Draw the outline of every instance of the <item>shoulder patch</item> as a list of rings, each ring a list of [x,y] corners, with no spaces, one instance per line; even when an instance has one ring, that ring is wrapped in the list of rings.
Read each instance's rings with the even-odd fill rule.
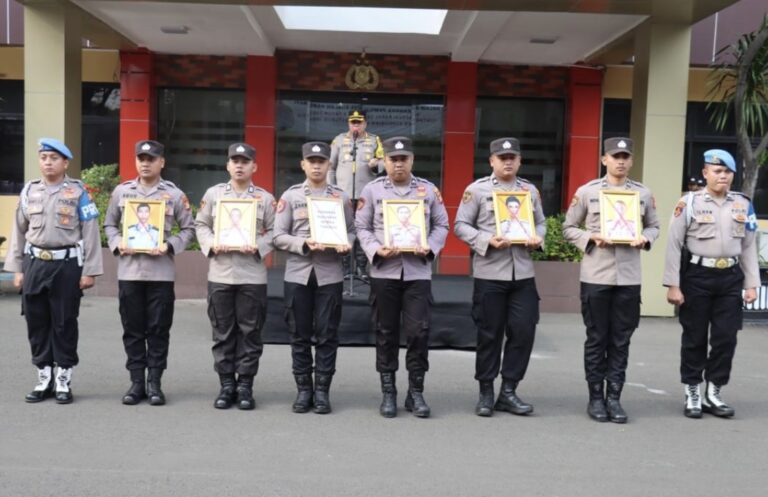
[[[362,210],[365,204],[365,199],[364,197],[360,197],[357,201],[357,210]]]
[[[685,208],[686,204],[685,200],[681,199],[682,200],[679,200],[674,210],[674,217],[679,217],[682,213],[683,209]]]
[[[469,203],[471,200],[473,195],[471,191],[466,189],[462,197],[462,203]]]
[[[573,207],[577,205],[579,201],[579,198],[575,193],[570,204],[570,207]]]
[[[286,206],[286,202],[285,200],[281,198],[277,204],[276,209],[277,212],[280,213],[284,211]]]
[[[436,186],[433,186],[433,192],[435,195],[435,196],[440,204],[443,204],[443,199],[441,194],[439,190]]]

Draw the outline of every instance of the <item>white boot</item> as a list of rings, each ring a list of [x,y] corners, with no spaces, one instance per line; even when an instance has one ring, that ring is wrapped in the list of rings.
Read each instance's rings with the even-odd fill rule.
[[[701,418],[702,414],[702,401],[701,397],[700,384],[689,384],[684,386],[685,394],[684,416],[691,418]]]
[[[703,411],[719,417],[732,417],[735,413],[734,409],[727,404],[721,399],[720,394],[721,387],[710,382],[707,382],[706,394],[702,404]]]
[[[66,404],[71,403],[73,399],[70,387],[72,372],[72,368],[63,368],[59,367],[56,379],[56,394],[55,394],[57,403]]]
[[[30,403],[34,403],[39,402],[52,395],[54,390],[53,385],[52,370],[51,366],[47,366],[38,369],[38,381],[32,392],[26,395],[25,400]]]

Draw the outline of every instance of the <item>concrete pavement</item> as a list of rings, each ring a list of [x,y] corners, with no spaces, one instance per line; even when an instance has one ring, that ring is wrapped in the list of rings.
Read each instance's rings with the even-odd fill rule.
[[[416,419],[402,409],[407,375],[398,375],[400,413],[390,421],[377,415],[380,397],[372,347],[341,347],[331,396],[333,415],[293,414],[289,409],[294,396],[288,346],[266,345],[255,387],[257,409],[251,412],[215,410],[211,405],[218,389],[210,352],[210,332],[203,301],[178,301],[164,388],[169,400],[167,407],[123,406],[119,401],[128,384],[116,299],[88,297],[81,307],[80,363],[73,376],[74,404],[60,407],[51,400],[31,406],[22,400],[35,381],[17,295],[0,296],[2,339],[0,347],[0,496],[249,496],[491,496],[691,496],[705,494],[765,496],[768,449],[768,329],[749,325],[740,334],[732,381],[723,395],[736,409],[736,418],[690,420],[682,416],[682,387],[678,381],[679,325],[672,319],[644,319],[634,337],[623,403],[631,419],[627,425],[597,424],[585,416],[587,395],[582,366],[583,327],[579,315],[543,314],[528,375],[518,393],[536,406],[534,415],[520,418],[502,412],[487,420],[472,414],[478,391],[473,376],[474,352],[433,350],[424,394],[434,410],[431,420]]]

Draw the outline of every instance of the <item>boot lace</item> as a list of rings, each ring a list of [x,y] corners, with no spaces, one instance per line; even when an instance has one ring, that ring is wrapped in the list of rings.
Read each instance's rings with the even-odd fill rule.
[[[721,387],[712,383],[709,385],[708,400],[718,407],[726,406],[726,403],[721,399],[720,394]]]

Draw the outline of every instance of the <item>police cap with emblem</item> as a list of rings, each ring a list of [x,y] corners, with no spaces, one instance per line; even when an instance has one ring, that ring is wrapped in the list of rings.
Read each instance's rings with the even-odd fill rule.
[[[727,151],[719,149],[711,149],[704,152],[704,161],[706,165],[725,165],[730,171],[736,172],[736,164],[732,155]]]
[[[633,145],[633,141],[631,139],[624,137],[615,137],[604,140],[604,154],[611,155],[615,155],[621,153],[625,153],[631,155],[633,154],[632,149]]]
[[[231,159],[235,157],[240,157],[244,158],[248,160],[254,160],[256,155],[256,151],[254,147],[246,143],[234,143],[229,146],[228,151],[228,157]]]
[[[73,157],[73,155],[69,148],[62,142],[58,140],[51,138],[41,138],[38,143],[39,145],[38,152],[51,151],[57,153],[66,159],[70,161]]]
[[[400,136],[398,137],[393,137],[383,141],[382,144],[384,151],[386,157],[407,155],[414,156],[411,138]]]
[[[511,137],[501,138],[494,140],[490,143],[489,149],[491,155],[498,155],[513,154],[520,155],[520,145],[518,139]]]
[[[164,145],[156,141],[152,140],[143,140],[136,143],[135,148],[135,156],[148,155],[152,157],[164,157]]]
[[[354,109],[349,113],[348,117],[348,121],[365,121],[366,119],[366,114],[365,112],[358,109]]]
[[[305,160],[311,157],[319,157],[328,160],[330,157],[330,147],[325,143],[316,141],[305,143],[302,147],[302,156]]]

